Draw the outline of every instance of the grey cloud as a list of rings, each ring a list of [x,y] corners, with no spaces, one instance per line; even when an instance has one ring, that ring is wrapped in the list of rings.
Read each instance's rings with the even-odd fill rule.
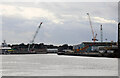
[[[33,20],[29,20],[21,17],[7,17],[3,16],[3,21],[2,19],[3,25],[3,39],[7,39],[7,41],[11,43],[16,42],[23,42],[28,43],[31,39],[37,28],[37,26],[39,23],[39,22],[43,21],[43,24],[36,38],[35,42],[38,43],[42,42],[46,43],[57,44],[62,44],[66,43],[71,44],[77,44],[82,42],[83,41],[91,41],[92,37],[91,28],[90,28],[88,19],[82,18],[87,16],[86,13],[89,12],[91,16],[91,17],[96,16],[117,21],[117,3],[84,3],[80,2],[76,3],[51,3],[47,2],[49,3],[40,3],[36,4],[32,3],[10,3],[10,5],[22,6],[29,7],[34,7],[46,9],[54,13],[56,17],[62,20],[63,24],[56,24],[52,22],[46,18],[34,18]],[[108,38],[108,40],[112,40],[116,41],[117,37],[116,38],[117,32],[116,33],[117,25],[113,24],[103,24],[104,30],[104,38]],[[95,30],[98,34],[97,38],[100,40],[100,28],[99,30],[100,23],[97,23],[92,19],[93,26]],[[62,15],[71,15],[74,17],[65,17]],[[78,16],[77,18],[73,16]],[[13,33],[12,35],[10,34]],[[6,31],[8,32],[5,32]],[[12,33],[9,33],[10,32]],[[24,34],[25,33],[27,34]],[[9,38],[10,37],[12,38]]]

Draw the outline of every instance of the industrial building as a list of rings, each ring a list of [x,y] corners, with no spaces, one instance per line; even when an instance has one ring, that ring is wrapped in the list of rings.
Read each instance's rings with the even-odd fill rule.
[[[82,42],[82,43],[77,45],[73,45],[73,50],[76,52],[98,52],[100,47],[109,47],[116,46],[117,43],[115,42]]]
[[[117,55],[120,59],[120,23],[119,21],[118,28],[118,46]]]
[[[47,49],[47,53],[57,53],[58,51],[58,49],[56,48],[52,48],[54,49]]]
[[[118,49],[120,49],[120,22],[118,25]]]

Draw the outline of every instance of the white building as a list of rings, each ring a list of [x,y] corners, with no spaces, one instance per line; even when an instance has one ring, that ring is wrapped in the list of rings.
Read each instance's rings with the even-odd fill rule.
[[[58,51],[58,49],[47,49],[47,53],[57,53]]]

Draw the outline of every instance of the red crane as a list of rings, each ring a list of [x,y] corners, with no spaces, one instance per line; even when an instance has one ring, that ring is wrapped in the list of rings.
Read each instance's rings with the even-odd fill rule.
[[[87,13],[89,20],[92,33],[93,37],[92,39],[94,42],[99,40],[95,38],[97,37],[97,32],[95,35],[92,24],[89,13]]]
[[[90,25],[93,37],[92,40],[94,43],[91,44],[80,49],[77,49],[77,51],[82,50],[84,50],[90,47],[91,46],[92,46],[96,43],[94,42],[99,40],[95,38],[97,37],[97,32],[95,35],[92,24],[89,13],[87,13],[89,20]]]

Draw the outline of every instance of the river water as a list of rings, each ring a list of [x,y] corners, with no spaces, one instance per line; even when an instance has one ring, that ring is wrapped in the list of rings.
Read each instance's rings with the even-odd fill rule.
[[[53,54],[27,54],[25,55],[2,55],[2,75],[5,76],[118,76],[118,59],[116,58],[112,58],[98,57],[94,57],[76,56],[69,56]]]

